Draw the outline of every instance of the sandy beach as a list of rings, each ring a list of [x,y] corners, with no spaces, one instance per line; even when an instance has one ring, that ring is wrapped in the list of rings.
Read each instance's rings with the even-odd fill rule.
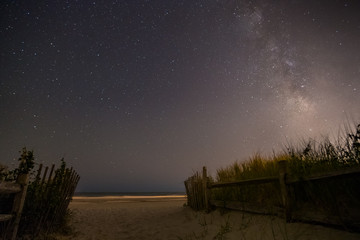
[[[106,197],[75,197],[70,206],[73,215],[70,223],[73,229],[74,234],[70,236],[56,236],[62,240],[72,239],[85,240],[93,240],[102,239],[106,240],[131,239],[146,239],[153,240],[158,239],[175,240],[204,239],[272,239],[323,240],[335,240],[342,239],[351,240],[360,239],[360,233],[352,233],[322,226],[300,223],[285,223],[284,220],[276,217],[248,214],[236,211],[214,211],[208,214],[194,211],[184,206],[187,199],[183,196],[149,197],[125,197],[110,196]]]

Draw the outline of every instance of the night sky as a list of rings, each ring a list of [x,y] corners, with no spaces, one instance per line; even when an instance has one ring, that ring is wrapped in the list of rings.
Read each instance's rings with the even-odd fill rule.
[[[219,167],[225,167],[236,161],[244,161],[256,152],[269,156],[273,151],[281,151],[287,142],[336,134],[341,125],[348,121],[360,122],[360,1],[284,1],[202,1],[198,0],[176,1],[132,1],[87,1],[77,0],[59,1],[3,0],[0,4],[0,161],[10,167],[16,166],[19,152],[23,146],[34,150],[36,162],[59,165],[62,157],[77,170],[81,177],[77,191],[184,191],[183,181],[205,164],[213,175]]]

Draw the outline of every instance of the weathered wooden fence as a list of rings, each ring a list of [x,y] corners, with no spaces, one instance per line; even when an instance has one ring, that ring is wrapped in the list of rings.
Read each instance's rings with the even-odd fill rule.
[[[29,184],[27,195],[27,199],[25,203],[23,216],[26,216],[20,229],[21,233],[34,235],[35,236],[39,234],[39,232],[50,232],[63,223],[64,219],[66,216],[68,207],[76,188],[78,182],[80,178],[78,174],[71,168],[65,168],[64,165],[55,171],[55,164],[50,167],[45,167],[40,163],[35,179]]]
[[[3,203],[0,200],[0,209],[4,211],[0,215],[0,222],[2,222],[0,239],[16,239],[16,236],[26,234],[35,237],[41,232],[50,232],[63,223],[66,216],[68,207],[80,178],[78,174],[71,168],[66,168],[64,163],[59,169],[55,170],[55,164],[49,168],[40,164],[34,179],[30,179],[28,174],[19,176],[16,182],[0,182],[0,198],[4,199]]]
[[[189,206],[196,210],[208,209],[209,207],[209,202],[207,197],[208,195],[208,186],[207,172],[205,167],[203,168],[203,172],[202,176],[199,172],[197,172],[192,176],[189,178],[184,182],[186,190],[188,207]]]
[[[185,181],[185,186],[188,199],[188,205],[195,210],[208,210],[214,207],[219,207],[256,213],[278,215],[283,217],[288,221],[296,220],[316,222],[334,225],[341,225],[353,229],[360,230],[360,191],[355,190],[350,193],[341,194],[337,192],[335,194],[340,195],[342,203],[346,205],[346,209],[341,211],[337,210],[337,216],[331,216],[326,213],[317,212],[307,206],[300,206],[298,197],[304,197],[296,195],[294,188],[301,189],[300,194],[306,192],[306,188],[311,188],[311,190],[321,189],[321,185],[316,184],[326,183],[344,181],[344,188],[346,188],[346,180],[356,181],[360,184],[360,168],[343,170],[300,178],[292,175],[287,170],[287,161],[278,162],[279,172],[278,176],[230,182],[210,182],[207,174],[206,167],[203,168],[203,174],[197,173]],[[257,202],[232,200],[226,199],[218,199],[214,193],[219,189],[223,190],[236,191],[235,188],[257,188],[264,191],[274,190],[270,194],[280,195],[276,197],[272,196],[268,198],[279,199],[278,204],[275,200],[270,205]],[[351,195],[353,202],[348,201],[346,194]],[[332,201],[331,197],[335,196],[330,194],[325,201]],[[266,185],[271,187],[265,187],[261,188],[259,187]],[[240,195],[245,193],[240,191]]]

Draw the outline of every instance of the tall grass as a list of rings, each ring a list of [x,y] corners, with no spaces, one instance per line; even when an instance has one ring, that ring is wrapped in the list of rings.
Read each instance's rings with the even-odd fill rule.
[[[211,193],[213,199],[220,200],[235,201],[256,203],[264,205],[272,205],[279,206],[281,203],[279,183],[269,183],[257,185],[241,186],[242,187],[237,186],[213,189]],[[217,182],[228,182],[245,180],[266,177],[278,176],[278,171],[277,160],[266,158],[256,154],[248,161],[241,163],[237,162],[226,168],[219,169],[215,178]]]
[[[274,176],[278,176],[278,166],[277,162],[281,160],[286,160],[292,175],[303,176],[347,168],[354,167],[360,167],[360,124],[351,131],[341,134],[335,142],[331,142],[328,137],[318,142],[312,139],[306,141],[302,141],[299,146],[292,145],[286,146],[283,152],[269,156],[263,156],[256,154],[247,161],[242,163],[236,162],[230,166],[218,170],[215,179],[220,182],[225,182]],[[349,128],[344,129],[349,131]]]
[[[276,163],[273,159],[260,156],[260,154],[256,154],[247,161],[242,163],[236,162],[231,165],[231,166],[217,170],[217,174],[215,179],[220,182],[224,182],[237,181],[257,178],[264,177],[276,176],[278,173],[278,168]]]

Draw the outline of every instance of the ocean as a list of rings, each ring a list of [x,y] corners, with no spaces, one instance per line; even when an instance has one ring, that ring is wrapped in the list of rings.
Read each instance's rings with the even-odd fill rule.
[[[79,197],[95,197],[114,196],[171,196],[182,195],[186,195],[186,193],[184,192],[75,192],[74,196]]]

